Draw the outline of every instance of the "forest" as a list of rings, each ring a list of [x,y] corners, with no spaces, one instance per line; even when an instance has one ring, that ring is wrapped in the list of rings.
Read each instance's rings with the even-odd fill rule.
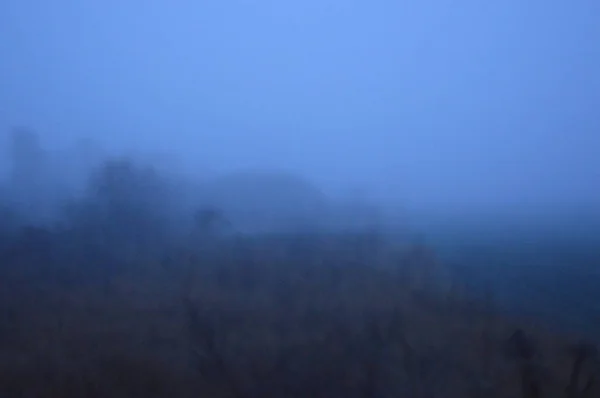
[[[475,289],[469,279],[444,262],[432,247],[381,222],[381,213],[366,203],[334,201],[303,178],[275,172],[243,172],[197,182],[131,156],[105,156],[92,145],[79,147],[59,156],[43,147],[39,136],[26,128],[12,131],[6,156],[10,162],[2,187],[0,235],[0,396],[5,397],[358,397],[559,397],[578,398],[598,396],[599,357],[594,341],[549,327],[543,320],[502,310],[489,290]]]

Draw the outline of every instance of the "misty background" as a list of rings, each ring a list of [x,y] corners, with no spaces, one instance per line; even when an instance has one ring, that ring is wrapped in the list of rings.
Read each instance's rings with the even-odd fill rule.
[[[223,396],[282,396],[299,387],[297,396],[376,396],[374,380],[389,346],[404,351],[388,376],[396,382],[401,367],[407,376],[393,396],[432,396],[414,386],[463,385],[469,393],[490,396],[491,354],[498,356],[497,389],[509,387],[503,342],[509,327],[518,340],[524,330],[512,328],[513,316],[554,330],[599,338],[600,323],[600,2],[591,0],[508,0],[492,2],[469,0],[278,0],[0,0],[0,380],[0,396],[8,374],[26,391],[46,382],[56,392],[52,372],[98,376],[91,353],[106,355],[119,383],[84,382],[85,388],[106,387],[107,396],[165,396],[154,382],[171,373],[192,376],[188,355],[197,353],[198,337],[209,355],[220,339],[233,357],[248,350],[246,359],[232,362],[244,377],[264,373],[266,385],[287,393],[228,394]],[[528,349],[516,363],[524,375],[513,384],[528,387],[539,372],[547,382],[567,380],[537,368],[538,359],[565,362],[545,349],[539,357]],[[149,391],[118,395],[121,380],[134,383],[149,384]],[[229,390],[235,385],[226,377],[205,377]],[[204,370],[224,370],[219,354]],[[195,389],[176,377],[164,385]],[[67,384],[61,395],[86,396]],[[155,375],[145,355],[161,364]],[[383,335],[401,338],[386,347]],[[52,357],[42,368],[39,353]],[[345,354],[358,355],[359,369]],[[265,321],[256,330],[249,318]],[[573,395],[579,378],[570,376]]]
[[[196,176],[244,170],[278,170],[304,177],[331,195],[360,195],[387,207],[426,214],[494,215],[526,217],[532,215],[597,214],[600,195],[600,117],[597,112],[600,101],[600,7],[595,1],[516,1],[490,2],[433,0],[416,2],[316,0],[286,2],[270,1],[113,1],[97,2],[4,0],[0,5],[0,125],[4,131],[17,124],[37,130],[48,148],[57,150],[88,139],[109,152],[139,152]]]

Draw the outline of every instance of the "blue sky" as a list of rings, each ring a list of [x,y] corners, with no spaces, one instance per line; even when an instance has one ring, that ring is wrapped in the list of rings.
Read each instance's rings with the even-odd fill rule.
[[[81,136],[90,136],[110,147],[172,153],[189,167],[200,169],[281,168],[298,172],[335,191],[359,185],[383,200],[413,206],[457,206],[495,209],[508,206],[577,206],[600,203],[600,2],[589,0],[420,1],[362,0],[220,0],[216,1],[168,0],[1,0],[0,5],[0,129],[26,124],[36,129],[49,144],[60,146]]]

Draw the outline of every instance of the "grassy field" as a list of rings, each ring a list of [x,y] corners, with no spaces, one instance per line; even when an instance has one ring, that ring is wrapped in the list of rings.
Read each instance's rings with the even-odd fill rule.
[[[595,382],[599,369],[594,346],[572,334],[559,333],[534,317],[512,316],[500,310],[490,298],[471,299],[469,284],[457,277],[425,246],[387,241],[373,234],[281,235],[247,237],[207,238],[185,248],[171,248],[158,255],[136,246],[116,260],[65,249],[64,239],[39,230],[4,247],[0,272],[0,397],[325,397],[596,397],[599,393]]]

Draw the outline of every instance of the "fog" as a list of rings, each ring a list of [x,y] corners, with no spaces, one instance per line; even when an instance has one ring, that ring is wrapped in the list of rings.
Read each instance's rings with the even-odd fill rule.
[[[598,341],[600,325],[600,6],[599,0],[408,0],[0,0],[0,397],[328,397],[487,397],[598,396]]]
[[[600,7],[595,1],[508,1],[497,2],[428,0],[419,2],[316,0],[293,1],[131,1],[3,0],[0,7],[0,129],[8,134],[15,125],[35,130],[48,150],[59,151],[89,142],[108,153],[136,154],[168,168],[203,177],[233,172],[264,171],[294,174],[309,181],[330,196],[356,196],[399,211],[420,214],[500,215],[523,216],[598,212],[600,195],[600,117],[597,112],[600,101]]]

